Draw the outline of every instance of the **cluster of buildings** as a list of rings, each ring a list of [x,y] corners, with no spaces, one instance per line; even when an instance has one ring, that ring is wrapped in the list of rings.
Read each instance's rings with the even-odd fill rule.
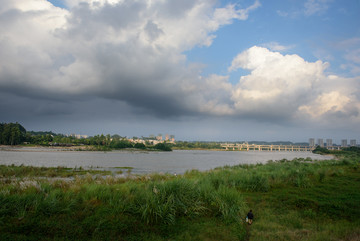
[[[162,134],[160,134],[156,136],[152,135],[148,136],[150,137],[134,138],[129,139],[127,140],[133,143],[139,143],[146,144],[155,145],[159,143],[163,143],[163,142],[175,144],[175,136],[173,135],[166,134],[164,140]]]
[[[327,139],[326,138],[325,143],[323,138],[318,138],[315,143],[315,138],[310,138],[309,141],[309,146],[315,146],[326,147],[339,146],[335,144],[333,144],[333,139]],[[355,139],[351,139],[349,145],[347,139],[342,139],[341,142],[341,147],[357,146],[356,140]]]
[[[85,139],[89,137],[88,135],[74,134],[73,133],[71,134],[65,135],[68,136],[73,137],[77,139]]]
[[[165,142],[167,143],[171,143],[175,144],[175,136],[173,135],[166,134],[164,138],[162,134],[158,134],[157,136],[153,135],[148,136],[150,137],[146,137],[136,138],[137,137],[129,138],[125,138],[129,141],[133,143],[140,143],[154,145]],[[69,134],[65,136],[70,136],[75,138],[78,139],[85,139],[89,137],[88,135],[74,134]]]

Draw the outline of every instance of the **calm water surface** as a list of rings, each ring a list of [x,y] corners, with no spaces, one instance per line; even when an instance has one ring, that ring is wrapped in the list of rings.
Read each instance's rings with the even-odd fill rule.
[[[265,163],[269,160],[280,160],[284,158],[291,160],[297,157],[317,159],[321,160],[328,159],[332,157],[314,154],[310,152],[279,152],[257,151],[219,151],[197,150],[176,150],[172,152],[141,152],[137,151],[99,152],[75,151],[62,151],[46,148],[2,148],[0,151],[0,165],[9,165],[13,164],[18,165],[53,167],[63,166],[73,168],[75,167],[92,168],[96,167],[105,170],[122,167],[133,167],[132,173],[140,173],[138,174],[159,172],[168,173],[176,173],[180,174],[193,169],[203,171],[227,165]]]

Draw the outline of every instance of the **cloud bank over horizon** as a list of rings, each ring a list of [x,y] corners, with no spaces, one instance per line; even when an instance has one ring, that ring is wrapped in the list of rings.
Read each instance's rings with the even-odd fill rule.
[[[91,112],[97,110],[99,115],[117,118],[124,116],[129,119],[137,117],[179,121],[185,119],[220,118],[237,121],[241,120],[292,126],[306,122],[318,126],[351,127],[359,131],[360,115],[360,76],[344,77],[327,71],[331,63],[322,60],[308,61],[296,54],[282,54],[295,46],[282,46],[276,42],[253,45],[233,54],[227,61],[227,73],[202,75],[203,64],[189,61],[185,53],[196,48],[209,48],[216,40],[219,29],[231,25],[236,21],[247,21],[253,12],[263,6],[258,0],[246,5],[229,3],[221,4],[214,0],[176,1],[80,0],[64,2],[66,8],[57,7],[45,0],[4,0],[0,8],[0,109],[4,119],[41,119],[50,116],[83,120],[92,116]],[[306,6],[306,15],[318,14],[326,10],[315,1],[309,1]],[[232,74],[246,70],[235,83],[230,81]],[[348,53],[348,59],[356,59],[354,54]]]

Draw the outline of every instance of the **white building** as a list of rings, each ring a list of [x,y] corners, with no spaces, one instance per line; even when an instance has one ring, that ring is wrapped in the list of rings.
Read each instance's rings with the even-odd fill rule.
[[[341,146],[343,147],[347,147],[348,146],[347,143],[347,139],[343,139],[341,142]]]
[[[356,146],[356,141],[357,140],[354,139],[350,140],[350,146]]]
[[[326,146],[329,147],[333,146],[333,144],[332,139],[326,139]]]
[[[324,147],[324,142],[322,138],[320,138],[317,140],[317,144],[321,147]]]
[[[309,141],[309,146],[313,147],[314,145],[315,147],[315,139],[314,138],[310,138]]]

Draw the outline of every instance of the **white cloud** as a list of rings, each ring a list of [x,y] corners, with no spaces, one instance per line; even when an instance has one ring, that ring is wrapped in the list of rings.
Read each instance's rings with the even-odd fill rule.
[[[232,85],[229,83],[228,76],[220,76],[215,74],[205,78],[201,78],[199,82],[194,86],[193,93],[192,97],[190,102],[194,104],[195,110],[201,113],[224,116],[222,115],[233,115],[234,113],[233,104],[229,97],[232,90]]]
[[[304,112],[311,115],[312,117],[317,118],[322,116],[326,113],[331,112],[342,112],[347,105],[349,104],[350,100],[350,98],[344,95],[343,95],[337,91],[333,91],[331,92],[322,94],[317,97],[312,105],[307,105],[301,106],[299,107],[299,111]]]
[[[334,46],[331,47],[334,47],[344,53],[342,57],[346,60],[341,66],[342,69],[350,70],[350,72],[357,76],[360,72],[360,38],[358,37],[354,37],[352,38],[343,40],[332,45]]]
[[[355,75],[356,75],[360,74],[360,48],[356,49],[352,49],[351,51],[347,51],[347,52],[344,56],[345,60],[349,61],[345,64],[343,64],[343,68],[348,69]]]
[[[65,3],[67,7],[72,8],[78,7],[79,5],[83,4],[87,4],[90,8],[94,9],[98,9],[104,7],[104,5],[108,4],[111,5],[116,5],[116,4],[124,2],[124,0],[64,0]]]
[[[356,49],[346,54],[345,57],[346,59],[356,64],[360,64],[360,48],[358,49]]]
[[[304,5],[295,10],[285,10],[287,11],[281,10],[277,10],[276,12],[280,17],[284,17],[297,18],[305,16],[320,15],[324,14],[328,9],[330,7],[330,3],[334,0],[307,0],[304,4]]]
[[[278,42],[270,42],[268,43],[263,44],[260,46],[270,49],[272,51],[280,51],[278,52],[286,51],[295,47],[292,45],[287,46],[279,44]]]
[[[325,12],[326,12],[329,7],[329,3],[333,1],[331,0],[307,0],[305,4],[304,5],[305,9],[304,13],[306,14],[304,15],[310,16],[316,14],[321,14]]]
[[[251,71],[250,75],[242,76],[232,92],[232,99],[234,103],[234,112],[240,115],[268,118],[275,118],[293,120],[300,119],[321,120],[332,113],[337,118],[342,118],[346,123],[346,118],[350,118],[354,120],[360,121],[360,102],[358,94],[360,88],[356,81],[335,76],[327,76],[324,72],[328,64],[321,61],[317,61],[313,63],[307,62],[297,55],[283,55],[277,52],[273,52],[265,48],[255,46],[236,56],[228,70],[235,71],[240,68],[246,69]],[[331,122],[332,117],[326,120]]]
[[[284,11],[278,10],[276,11],[279,16],[284,17],[290,16],[289,15],[289,13]]]

